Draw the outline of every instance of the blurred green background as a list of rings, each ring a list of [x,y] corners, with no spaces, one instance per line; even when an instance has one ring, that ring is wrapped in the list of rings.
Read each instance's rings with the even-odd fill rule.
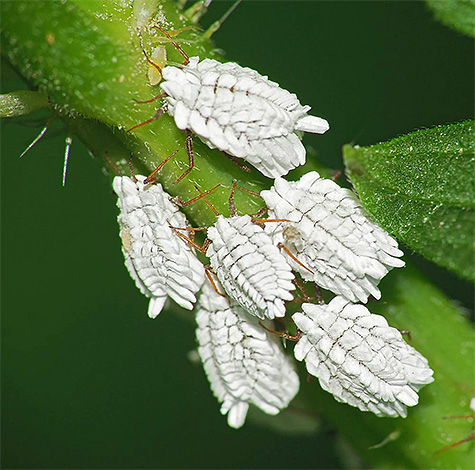
[[[77,139],[73,142],[66,188],[60,187],[65,134],[50,135],[21,159],[17,158],[41,129],[3,121],[2,126],[2,435],[2,468],[346,468],[351,464],[337,436],[322,422],[318,432],[300,435],[284,435],[251,420],[239,432],[228,428],[200,366],[192,363],[186,355],[195,347],[192,313],[170,309],[153,321],[146,316],[147,300],[137,291],[123,264],[116,221],[117,211],[109,180]],[[215,36],[216,44],[226,52],[229,59],[256,69],[298,95],[302,103],[311,105],[315,114],[329,120],[332,129],[323,136],[306,135],[304,143],[316,149],[318,159],[331,168],[342,169],[341,146],[346,143],[371,144],[420,128],[473,117],[474,51],[473,41],[437,23],[422,2],[354,2],[244,1]],[[472,286],[419,259],[422,269],[466,309],[474,307]],[[214,2],[203,22],[206,26],[228,9],[230,2]],[[24,88],[23,84],[7,73],[2,78],[2,93]],[[319,387],[315,382],[301,387]]]

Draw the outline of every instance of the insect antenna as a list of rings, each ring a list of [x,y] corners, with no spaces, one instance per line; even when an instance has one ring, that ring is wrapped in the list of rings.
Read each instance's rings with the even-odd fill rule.
[[[147,62],[151,65],[161,74],[162,72],[162,68],[152,61],[145,50],[142,34],[141,35],[140,31],[137,31],[138,36],[139,36],[141,47],[141,49]]]
[[[180,53],[184,58],[185,60],[182,65],[188,65],[189,61],[189,57],[179,44],[174,40],[168,32],[157,25],[152,25],[151,27],[157,29],[163,33],[170,41],[173,45]]]

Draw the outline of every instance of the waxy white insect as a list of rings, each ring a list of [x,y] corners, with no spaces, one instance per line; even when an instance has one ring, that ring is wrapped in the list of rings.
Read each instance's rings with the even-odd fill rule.
[[[148,184],[145,176],[137,175],[135,182],[127,176],[115,177],[113,181],[113,188],[118,196],[117,204],[120,210],[118,220],[122,242],[122,249],[125,259],[125,264],[140,291],[147,297],[151,298],[147,314],[153,319],[160,313],[168,296],[184,308],[191,310],[196,300],[195,296],[203,284],[205,278],[204,267],[189,247],[181,242],[170,226],[186,228],[187,222],[185,217],[171,200],[160,184]]]
[[[228,414],[228,423],[230,427],[239,428],[244,424],[250,403],[255,405],[267,414],[274,415],[287,406],[297,393],[299,388],[299,380],[290,357],[285,354],[277,337],[266,332],[258,323],[257,319],[249,315],[237,305],[231,306],[227,298],[217,293],[209,284],[205,284],[199,299],[199,309],[196,317],[198,325],[196,334],[199,345],[198,351],[213,392],[221,404],[221,414]]]
[[[205,254],[210,258],[211,265],[226,293],[248,312],[262,319],[266,318],[271,319],[285,316],[285,302],[293,299],[291,292],[295,287],[292,282],[294,276],[285,257],[273,243],[262,227],[254,223],[249,215],[226,217],[220,215],[214,226],[208,228],[207,235],[211,242]]]
[[[166,94],[168,113],[173,116],[178,129],[191,130],[196,134],[211,148],[217,148],[235,157],[242,158],[250,163],[266,176],[273,178],[287,174],[289,170],[305,163],[305,149],[295,130],[323,134],[329,127],[327,120],[308,115],[309,106],[302,106],[295,95],[289,92],[256,71],[231,62],[221,63],[212,59],[200,60],[197,56],[189,58],[183,67],[169,66],[163,68],[161,88]]]
[[[426,359],[404,341],[399,331],[389,326],[384,317],[370,313],[365,306],[353,304],[338,295],[328,305],[302,304],[303,312],[297,312],[292,317],[296,325],[303,334],[294,349],[296,360],[305,361],[308,372],[318,378],[323,389],[333,394],[337,401],[344,402],[356,407],[363,411],[370,411],[381,417],[406,417],[407,413],[406,406],[415,406],[418,402],[418,390],[433,381],[431,370]]]
[[[368,219],[360,203],[352,191],[340,187],[333,181],[321,178],[317,172],[309,172],[297,182],[288,182],[281,178],[276,179],[271,190],[262,191],[261,195],[269,209],[269,217],[291,220],[290,224],[267,225],[266,230],[272,237],[275,243],[280,242],[306,267],[310,269],[313,273],[289,258],[289,262],[293,269],[299,272],[305,280],[313,281],[319,286],[341,295],[354,302],[366,302],[370,294],[379,299],[381,295],[377,285],[392,267],[403,267],[405,262],[397,258],[404,254],[398,249],[397,242],[375,223]]]

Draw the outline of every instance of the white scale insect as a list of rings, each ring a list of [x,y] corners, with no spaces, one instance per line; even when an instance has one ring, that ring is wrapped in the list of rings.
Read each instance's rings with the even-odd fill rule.
[[[255,405],[267,414],[274,415],[287,406],[299,390],[299,380],[290,357],[285,354],[277,337],[266,332],[258,323],[257,319],[249,315],[236,305],[231,306],[227,298],[217,293],[209,284],[205,284],[199,299],[199,307],[196,318],[198,325],[196,333],[199,346],[198,351],[213,392],[221,404],[221,414],[228,414],[228,423],[230,427],[239,428],[244,424],[250,403]]]
[[[353,302],[366,302],[370,294],[379,299],[381,295],[377,285],[392,267],[403,267],[405,262],[397,258],[404,254],[397,248],[397,242],[375,223],[368,219],[361,205],[352,191],[340,187],[332,180],[320,178],[317,172],[309,172],[297,182],[288,182],[281,178],[276,179],[272,189],[260,192],[269,210],[269,217],[290,220],[292,223],[266,226],[266,231],[272,236],[275,243],[280,242],[306,267],[310,269],[313,273],[301,266],[291,259],[288,260],[294,270],[298,271],[306,281],[314,281],[319,286],[346,297]]]
[[[200,60],[197,56],[189,58],[180,46],[173,40],[167,32],[157,26],[155,27],[164,33],[186,59],[182,67],[167,66],[160,70],[164,80],[160,85],[164,93],[159,97],[166,97],[168,113],[173,116],[178,129],[191,130],[211,148],[217,148],[231,156],[241,158],[249,162],[267,177],[275,178],[286,174],[292,169],[305,163],[306,151],[300,139],[295,132],[300,131],[322,134],[329,129],[328,122],[321,118],[308,115],[309,106],[302,106],[295,95],[289,92],[256,71],[231,62],[221,63],[212,59]],[[193,167],[192,149],[189,153],[190,167],[177,181],[181,180]],[[155,118],[160,116],[164,110],[159,110]],[[151,121],[152,119],[133,127],[129,130]]]
[[[204,283],[205,275],[203,266],[187,245],[183,244],[169,226],[187,228],[186,218],[179,210],[159,183],[151,185],[145,176],[137,175],[135,181],[126,176],[114,177],[113,188],[118,196],[117,204],[120,210],[118,220],[122,242],[122,249],[125,259],[125,264],[138,289],[147,297],[151,298],[147,314],[153,319],[160,313],[168,296],[184,308],[191,310],[196,300],[196,294]]]
[[[252,218],[248,215],[226,218],[220,215],[215,225],[209,228],[207,233],[208,239],[212,241],[206,252],[212,267],[227,294],[241,305],[248,312],[262,319],[266,318],[272,319],[285,316],[285,302],[293,299],[291,292],[295,287],[292,282],[294,276],[286,259],[265,232],[263,228],[253,223]]]
[[[294,276],[290,266],[278,247],[274,245],[271,238],[258,223],[274,223],[273,219],[253,219],[250,215],[237,216],[234,202],[235,180],[229,199],[229,210],[231,217],[227,218],[217,213],[213,207],[209,205],[218,217],[215,224],[207,229],[207,238],[202,247],[197,246],[193,241],[184,236],[174,228],[177,234],[183,239],[197,248],[209,258],[211,266],[226,293],[245,310],[255,316],[262,319],[272,319],[285,316],[286,307],[285,302],[293,299],[291,292],[296,287],[292,282]],[[207,193],[203,193],[194,200],[203,197]]]
[[[303,334],[294,349],[294,354],[297,360],[305,360],[308,372],[318,378],[323,389],[333,394],[338,401],[347,403],[364,411],[370,411],[381,417],[406,417],[407,413],[406,406],[415,406],[418,402],[418,392],[421,387],[432,382],[433,373],[424,357],[404,341],[399,331],[389,326],[383,316],[370,313],[365,306],[350,303],[342,297],[337,296],[328,305],[319,305],[304,303],[302,307],[303,312],[297,312],[292,317],[296,325]]]

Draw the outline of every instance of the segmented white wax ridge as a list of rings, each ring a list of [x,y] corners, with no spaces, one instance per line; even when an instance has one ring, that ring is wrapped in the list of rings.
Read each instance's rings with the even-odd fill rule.
[[[302,304],[302,312],[295,313],[292,317],[298,328],[303,334],[294,349],[296,360],[305,361],[308,372],[318,378],[323,389],[333,394],[337,401],[347,403],[364,411],[370,411],[380,417],[407,417],[407,406],[415,406],[418,402],[418,389],[433,381],[433,372],[429,366],[427,359],[404,341],[399,331],[389,326],[383,316],[370,313],[366,306],[353,304],[341,296],[337,296],[328,305]]]
[[[204,267],[191,250],[172,230],[169,226],[186,228],[186,218],[172,202],[160,184],[144,185],[145,176],[136,175],[137,183],[127,176],[115,177],[113,181],[113,188],[118,196],[117,204],[120,210],[118,220],[125,264],[136,285],[145,296],[151,298],[147,315],[154,319],[161,311],[168,296],[184,308],[191,310],[196,300],[196,294],[204,283]]]
[[[209,257],[211,265],[226,293],[243,308],[248,312],[262,319],[266,318],[271,319],[285,316],[285,302],[293,299],[291,292],[295,287],[292,282],[294,276],[286,259],[261,227],[253,223],[251,217],[247,215],[227,218],[220,215],[214,226],[208,228],[207,235],[211,242],[205,255]]]
[[[340,187],[333,181],[321,178],[315,171],[305,174],[298,182],[288,182],[281,178],[276,178],[273,188],[260,192],[269,210],[269,218],[288,219],[292,223],[267,224],[265,230],[273,239],[274,243],[282,242],[296,257],[305,266],[311,270],[313,274],[288,257],[288,261],[294,270],[299,272],[305,280],[313,281],[320,286],[355,302],[366,302],[370,294],[380,299],[380,292],[377,285],[392,267],[403,267],[405,262],[397,258],[403,255],[396,242],[385,230],[368,218],[356,196],[352,191]]]
[[[310,107],[301,105],[295,94],[289,92],[256,71],[231,62],[223,63],[210,59],[200,61],[198,57],[191,57],[189,64],[183,67],[168,66],[162,69],[163,80],[161,88],[167,95],[168,113],[174,117],[177,126],[181,129],[190,129],[200,137],[210,148],[217,148],[233,156],[242,158],[250,163],[266,176],[273,178],[287,174],[289,170],[305,163],[305,149],[294,131],[302,131],[322,134],[329,129],[328,122],[323,119],[307,115]]]
[[[277,336],[268,333],[258,324],[258,320],[235,304],[231,306],[229,300],[215,291],[209,284],[205,283],[199,299],[199,306],[196,318],[198,325],[196,335],[199,346],[198,352],[213,393],[221,404],[221,414],[227,414],[229,426],[238,429],[244,424],[250,403],[268,414],[274,415],[287,406],[299,390],[299,382],[292,359],[284,353],[281,343]]]

